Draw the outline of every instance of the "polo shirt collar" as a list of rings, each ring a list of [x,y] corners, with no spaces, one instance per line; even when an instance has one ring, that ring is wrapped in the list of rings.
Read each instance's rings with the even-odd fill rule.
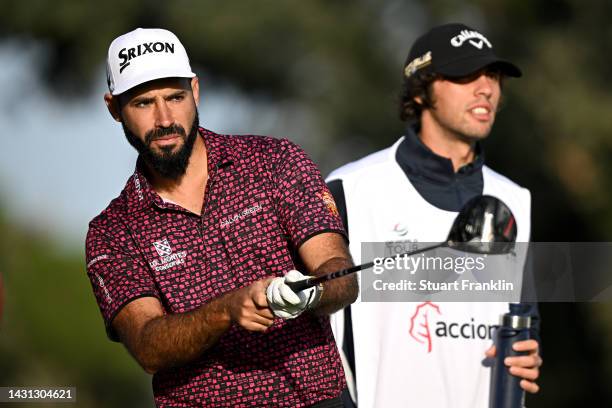
[[[216,168],[223,167],[234,163],[239,159],[236,155],[235,150],[230,147],[227,136],[221,135],[201,127],[199,129],[199,134],[203,137],[207,150],[208,168],[209,174],[213,174]]]

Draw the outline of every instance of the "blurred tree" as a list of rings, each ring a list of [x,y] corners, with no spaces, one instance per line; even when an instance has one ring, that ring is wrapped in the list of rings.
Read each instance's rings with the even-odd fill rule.
[[[5,314],[0,333],[0,385],[41,386],[76,386],[78,406],[95,408],[124,406],[149,407],[152,400],[149,378],[119,344],[109,342],[106,337],[102,320],[91,292],[91,288],[85,273],[83,256],[62,252],[54,244],[52,240],[10,224],[0,213],[0,247],[2,251],[0,258],[0,270],[4,271],[6,302]]]

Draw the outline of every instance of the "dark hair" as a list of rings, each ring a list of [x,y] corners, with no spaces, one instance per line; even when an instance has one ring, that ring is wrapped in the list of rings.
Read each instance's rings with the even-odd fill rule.
[[[429,73],[421,74],[417,73],[408,78],[404,76],[401,90],[400,101],[400,120],[407,122],[416,123],[420,122],[421,113],[425,109],[432,108],[434,103],[431,92],[431,85],[439,76],[434,73]],[[415,97],[419,97],[423,103],[416,102]]]

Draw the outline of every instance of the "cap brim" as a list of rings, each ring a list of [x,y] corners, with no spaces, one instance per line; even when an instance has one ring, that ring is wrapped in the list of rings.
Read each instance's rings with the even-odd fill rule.
[[[192,78],[196,76],[196,74],[190,71],[184,71],[173,69],[168,70],[157,70],[143,73],[139,76],[123,83],[123,85],[121,88],[117,88],[112,91],[112,95],[117,95],[125,92],[147,82],[164,78],[171,78],[175,77],[180,78]]]
[[[517,78],[522,76],[521,70],[515,65],[505,60],[490,56],[485,56],[481,57],[476,57],[466,58],[452,62],[436,68],[437,73],[450,78],[458,78],[468,76],[488,66],[494,65],[500,68],[501,71],[504,75]]]

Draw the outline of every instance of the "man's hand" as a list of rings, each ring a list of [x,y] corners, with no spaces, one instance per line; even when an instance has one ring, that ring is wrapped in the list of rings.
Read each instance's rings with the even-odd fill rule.
[[[247,330],[263,332],[273,324],[274,316],[268,305],[266,297],[266,289],[274,278],[268,278],[255,282],[248,286],[228,294],[227,304],[231,320]]]
[[[296,270],[291,270],[283,277],[278,277],[273,280],[268,287],[266,292],[267,300],[274,314],[275,315],[284,319],[292,319],[298,316],[310,307],[315,306],[320,298],[319,287],[312,287],[296,293],[285,283],[290,282],[296,282],[309,278]]]
[[[526,391],[532,393],[537,393],[540,387],[534,382],[539,376],[539,367],[542,365],[543,361],[539,354],[539,346],[537,340],[529,339],[531,340],[518,341],[513,344],[513,350],[520,352],[528,352],[528,354],[523,356],[506,357],[504,361],[505,365],[508,366],[511,374],[521,378],[520,386]],[[496,354],[496,348],[493,344],[484,354],[489,358],[494,358]]]

